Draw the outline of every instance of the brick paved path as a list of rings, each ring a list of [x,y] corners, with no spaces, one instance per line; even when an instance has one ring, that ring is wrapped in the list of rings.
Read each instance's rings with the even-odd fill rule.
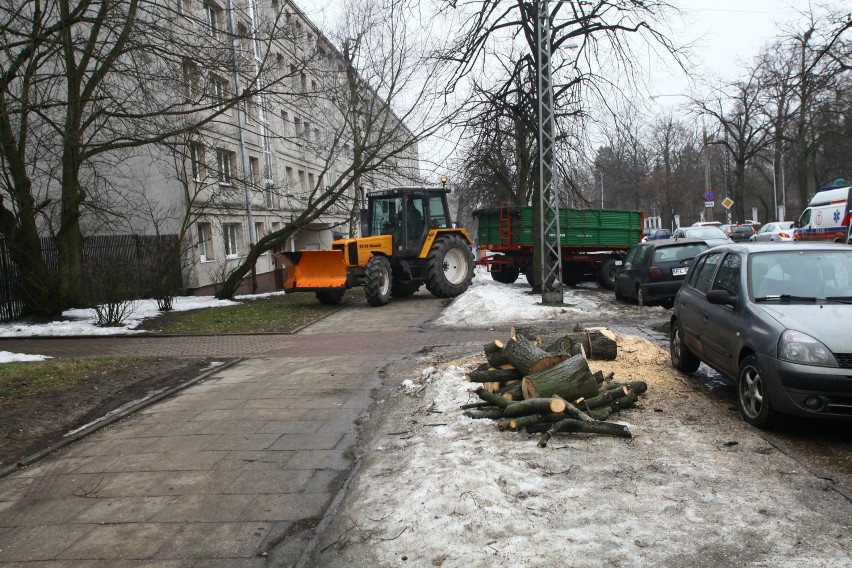
[[[426,346],[469,344],[473,353],[482,343],[506,335],[501,331],[442,331],[421,326],[440,312],[443,302],[427,295],[419,295],[378,309],[359,304],[348,307],[292,335],[245,335],[198,337],[115,337],[80,339],[25,339],[0,341],[0,350],[58,356],[117,355],[154,355],[188,357],[244,357],[241,362],[216,373],[186,389],[89,436],[32,465],[0,480],[0,565],[103,568],[118,566],[208,567],[294,566],[302,556],[312,531],[332,503],[353,466],[352,453],[358,430],[355,422],[370,408],[370,392],[381,383],[375,370],[386,360],[411,354]]]

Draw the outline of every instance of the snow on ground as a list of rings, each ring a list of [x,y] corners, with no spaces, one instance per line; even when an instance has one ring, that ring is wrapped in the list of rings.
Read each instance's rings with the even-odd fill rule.
[[[603,315],[611,311],[579,291],[569,288],[564,289],[562,306],[542,305],[541,293],[532,293],[524,277],[513,284],[504,284],[494,281],[484,267],[477,267],[472,285],[465,293],[454,300],[433,323],[438,326],[459,327],[475,326],[480,327],[487,324],[514,323],[550,321],[576,314],[596,311]]]
[[[547,567],[671,566],[850,567],[850,503],[791,458],[776,449],[732,412],[723,410],[689,386],[667,363],[668,354],[642,338],[618,336],[620,354],[616,362],[589,362],[592,370],[614,371],[617,380],[645,380],[650,385],[638,408],[615,415],[611,420],[629,426],[633,439],[577,434],[557,434],[545,448],[537,448],[538,435],[498,431],[493,421],[467,419],[458,406],[476,400],[463,374],[486,360],[481,353],[443,363],[423,354],[408,375],[387,371],[386,377],[401,377],[396,393],[378,403],[389,411],[360,455],[361,465],[332,524],[322,532],[312,565],[333,568],[356,566],[437,566],[467,568],[504,566]]]

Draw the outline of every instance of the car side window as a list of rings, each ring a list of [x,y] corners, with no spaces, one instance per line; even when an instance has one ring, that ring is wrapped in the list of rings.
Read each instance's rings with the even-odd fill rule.
[[[648,263],[646,262],[649,255],[650,247],[642,247],[638,248],[636,256],[634,260],[634,264],[638,266],[643,266]]]
[[[624,263],[623,268],[626,269],[630,268],[634,262],[637,254],[641,247],[635,247],[630,249],[625,259]]]
[[[717,266],[721,258],[721,253],[713,253],[704,257],[691,273],[692,274],[688,285],[696,290],[706,294],[710,287]]]
[[[740,291],[740,279],[741,257],[737,254],[728,254],[724,259],[721,264],[712,285],[712,290],[724,290],[734,295],[739,295]]]

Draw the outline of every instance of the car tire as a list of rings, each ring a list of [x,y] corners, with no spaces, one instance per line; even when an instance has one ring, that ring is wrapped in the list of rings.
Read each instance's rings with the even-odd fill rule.
[[[750,354],[742,362],[739,368],[737,387],[737,402],[741,415],[746,422],[760,429],[766,429],[770,427],[775,417],[766,390],[766,385],[762,375],[762,371],[756,356]]]
[[[520,270],[517,266],[511,265],[505,265],[496,270],[491,270],[491,276],[494,281],[505,284],[512,284],[519,278]]]
[[[673,321],[671,326],[670,343],[670,355],[673,367],[678,370],[685,373],[692,373],[696,371],[700,364],[700,359],[691,352],[684,342],[683,331],[678,321]]]
[[[661,305],[666,309],[672,309],[674,305],[674,299],[666,299],[662,301],[661,300]]]
[[[625,297],[617,283],[614,286],[614,291],[615,299],[619,301],[624,301]]]
[[[315,295],[320,304],[325,305],[338,305],[342,301],[345,291],[346,290],[329,289],[321,290],[316,291]]]

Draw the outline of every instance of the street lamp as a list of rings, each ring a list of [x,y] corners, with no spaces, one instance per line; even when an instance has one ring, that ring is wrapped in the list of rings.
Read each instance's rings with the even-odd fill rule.
[[[442,185],[442,189],[445,189],[446,184],[448,181],[448,177],[446,176],[441,176],[440,179],[440,181]]]

